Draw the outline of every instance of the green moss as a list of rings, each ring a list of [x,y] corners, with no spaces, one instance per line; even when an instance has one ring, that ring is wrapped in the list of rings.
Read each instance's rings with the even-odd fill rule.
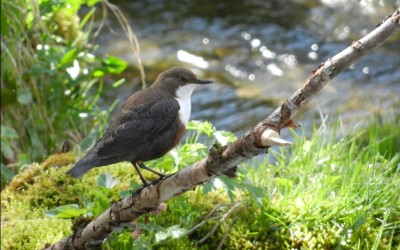
[[[91,190],[97,188],[97,179],[100,172],[111,171],[122,182],[113,189],[111,201],[119,199],[118,191],[125,190],[129,185],[130,179],[134,174],[133,168],[126,164],[122,163],[107,167],[95,169],[91,171],[81,179],[75,179],[66,175],[66,171],[71,168],[71,163],[75,162],[75,157],[71,154],[57,154],[50,157],[41,164],[33,164],[27,170],[16,176],[10,184],[1,193],[2,227],[2,234],[1,249],[39,249],[43,248],[46,242],[53,243],[61,238],[71,234],[71,221],[62,219],[49,218],[44,215],[44,212],[55,207],[63,205],[76,203],[82,205],[82,196],[85,195],[90,198]]]
[[[12,191],[20,191],[26,189],[27,185],[34,183],[34,178],[38,176],[42,172],[50,168],[54,167],[58,167],[65,166],[71,164],[75,162],[75,158],[74,154],[70,153],[65,153],[59,154],[49,156],[41,165],[34,163],[27,169],[14,177],[7,187],[7,190]]]
[[[1,249],[5,250],[12,249],[43,249],[46,243],[53,243],[71,233],[70,227],[72,223],[68,220],[64,220],[49,218],[41,218],[24,220],[14,219],[7,221],[2,220],[1,237]]]

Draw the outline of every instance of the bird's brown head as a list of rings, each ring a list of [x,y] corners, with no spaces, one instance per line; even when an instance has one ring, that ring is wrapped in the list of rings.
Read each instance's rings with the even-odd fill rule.
[[[173,95],[177,97],[177,92],[178,90],[186,92],[190,95],[195,87],[195,86],[203,84],[207,84],[212,83],[212,81],[206,80],[201,80],[196,77],[192,71],[183,67],[173,67],[161,73],[153,84],[152,87],[156,88],[160,88],[167,91]]]

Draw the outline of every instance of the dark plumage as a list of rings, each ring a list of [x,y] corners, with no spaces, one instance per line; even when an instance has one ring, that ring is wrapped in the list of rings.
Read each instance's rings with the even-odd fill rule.
[[[142,167],[162,176],[162,174],[150,169],[143,165],[143,162],[161,157],[172,149],[179,141],[185,130],[186,121],[182,121],[183,116],[182,111],[186,112],[187,118],[190,113],[190,96],[194,88],[194,84],[205,84],[211,81],[206,81],[198,80],[192,72],[182,67],[174,67],[160,74],[156,80],[150,88],[144,89],[130,96],[124,105],[110,121],[106,130],[103,135],[89,152],[75,164],[75,166],[67,172],[71,177],[79,178],[91,169],[95,167],[104,166],[123,161],[129,161],[133,164],[145,185],[147,182],[141,174],[138,167]],[[180,107],[187,104],[188,99],[189,111],[187,111],[187,107]]]

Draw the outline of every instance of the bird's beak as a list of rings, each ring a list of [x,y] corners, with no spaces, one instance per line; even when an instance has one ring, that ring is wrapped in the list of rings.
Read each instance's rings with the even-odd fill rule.
[[[195,83],[200,84],[209,84],[213,82],[208,80],[203,80],[197,79],[197,82]]]

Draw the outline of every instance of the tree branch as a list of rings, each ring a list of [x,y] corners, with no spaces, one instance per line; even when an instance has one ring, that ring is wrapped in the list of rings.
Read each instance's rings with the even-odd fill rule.
[[[362,56],[385,42],[392,34],[400,29],[400,8],[394,14],[389,17],[374,30],[361,39],[352,43],[352,45],[328,60],[313,71],[302,87],[297,91],[267,118],[259,123],[249,132],[233,143],[225,147],[215,145],[210,148],[209,155],[195,164],[161,180],[157,181],[146,187],[136,191],[130,196],[115,203],[106,211],[87,225],[77,230],[74,234],[63,239],[46,249],[97,249],[106,237],[116,229],[157,208],[160,203],[168,200],[200,185],[214,177],[226,174],[234,176],[236,166],[248,159],[265,152],[267,148],[273,145],[288,145],[289,143],[279,138],[279,131],[284,128],[295,126],[292,120],[295,114],[333,78]]]

